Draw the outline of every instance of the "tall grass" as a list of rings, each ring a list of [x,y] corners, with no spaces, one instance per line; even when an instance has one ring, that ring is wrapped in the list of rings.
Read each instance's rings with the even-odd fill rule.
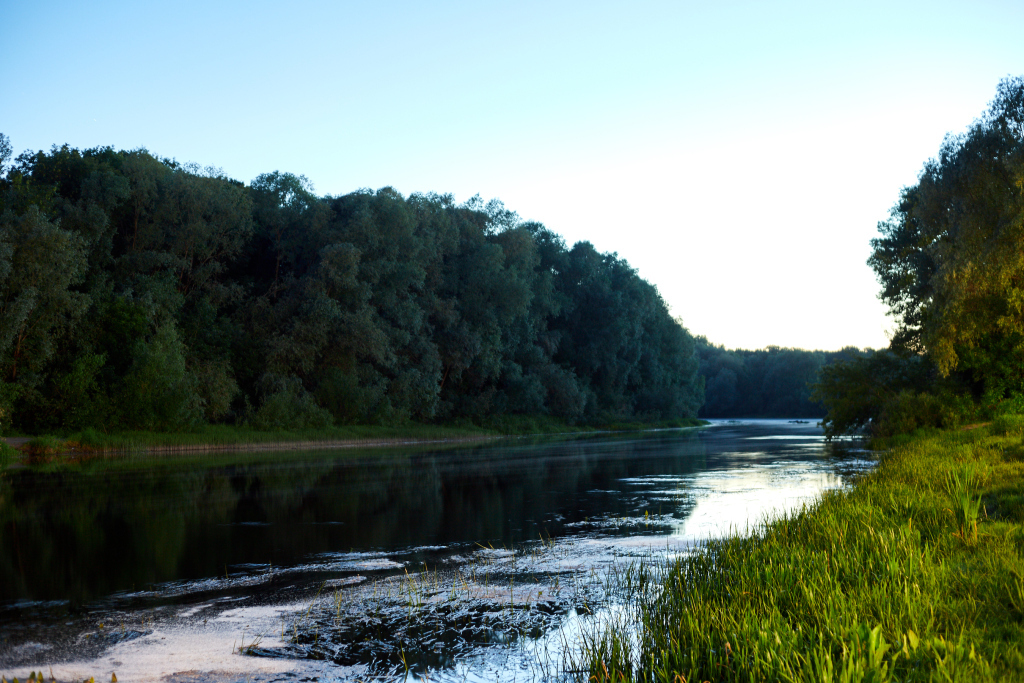
[[[33,455],[44,455],[68,451],[85,451],[108,453],[152,451],[196,451],[225,449],[231,447],[286,447],[302,444],[312,447],[335,445],[342,443],[398,443],[420,441],[462,440],[510,435],[539,435],[572,434],[597,431],[695,427],[707,423],[701,420],[686,419],[654,423],[631,423],[627,425],[570,425],[559,419],[546,416],[499,416],[485,419],[482,424],[462,423],[439,425],[412,423],[394,426],[364,425],[338,426],[317,429],[261,430],[246,426],[208,425],[180,432],[126,431],[108,433],[90,428],[60,437],[49,435],[36,436],[23,448]]]
[[[91,429],[73,433],[60,440],[65,449],[109,453],[147,451],[195,451],[224,449],[230,447],[286,447],[290,444],[302,444],[313,446],[362,442],[371,443],[375,442],[398,443],[409,441],[438,441],[499,436],[497,432],[476,427],[442,426],[411,424],[397,427],[371,426],[343,426],[318,429],[282,430],[258,430],[254,428],[224,425],[210,425],[180,432],[129,431],[106,433]],[[34,441],[54,437],[37,437]]]
[[[17,454],[16,450],[4,441],[0,439],[0,470],[4,469],[10,465],[16,460]]]
[[[826,493],[817,504],[756,529],[752,535],[708,542],[704,548],[673,563],[641,567],[646,579],[633,585],[660,587],[628,590],[634,636],[615,626],[595,637],[581,654],[593,680],[687,681],[1024,681],[1024,452],[1019,431],[985,427],[974,431],[923,434],[891,441],[876,470],[850,490]]]

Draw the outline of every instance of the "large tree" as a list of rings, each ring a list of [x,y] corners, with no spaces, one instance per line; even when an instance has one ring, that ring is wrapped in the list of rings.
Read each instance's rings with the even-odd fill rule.
[[[882,236],[872,241],[874,251],[869,261],[882,283],[881,297],[899,323],[892,345],[899,352],[926,353],[943,376],[958,372],[977,389],[997,398],[1009,393],[1024,391],[1024,77],[1003,80],[988,111],[964,134],[946,137],[937,159],[927,162],[916,185],[905,189],[889,220],[878,225]]]

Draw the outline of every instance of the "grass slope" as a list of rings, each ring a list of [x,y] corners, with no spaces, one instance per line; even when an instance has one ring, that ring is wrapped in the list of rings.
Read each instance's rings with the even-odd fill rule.
[[[1022,681],[1024,672],[1024,417],[1004,417],[987,427],[966,431],[918,434],[889,441],[877,468],[850,490],[828,493],[816,505],[762,527],[749,537],[710,541],[705,549],[666,565],[633,566],[624,584],[629,600],[628,618],[591,639],[583,654],[594,680],[711,681]]]

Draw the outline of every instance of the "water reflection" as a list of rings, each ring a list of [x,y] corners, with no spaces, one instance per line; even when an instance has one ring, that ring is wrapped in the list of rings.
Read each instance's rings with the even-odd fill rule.
[[[422,583],[433,567],[435,587],[422,593],[464,601],[435,614],[445,625],[469,630],[437,650],[424,651],[423,667],[455,667],[513,634],[543,630],[598,598],[577,587],[575,595],[564,588],[572,576],[657,547],[671,550],[738,529],[813,499],[822,490],[838,487],[866,463],[856,453],[825,443],[815,425],[753,421],[721,424],[696,433],[670,432],[561,441],[520,439],[454,449],[230,455],[145,462],[111,460],[63,470],[7,472],[0,480],[0,667],[94,657],[133,659],[137,676],[147,671],[141,660],[157,658],[165,671],[188,665],[190,652],[246,672],[299,670],[298,658],[319,655],[338,667],[392,671],[413,647],[398,640],[361,650],[350,644],[365,636],[369,601],[391,590],[392,603],[378,603],[378,631],[423,634],[400,609],[410,597],[401,584],[409,574]],[[240,626],[270,630],[293,625],[295,638],[266,638],[257,650],[292,659],[287,666],[229,657]],[[489,615],[486,596],[511,583],[510,600],[528,602],[521,625],[503,629]],[[122,641],[100,632],[95,623],[117,619],[124,623]],[[341,620],[341,607],[324,602],[324,587],[344,597],[349,621]],[[157,657],[163,646],[179,652],[177,660]],[[304,632],[293,615],[305,609]]]
[[[80,470],[46,471],[21,470],[5,475],[0,512],[4,532],[0,540],[0,600],[67,600],[80,605],[120,591],[133,591],[164,582],[221,576],[253,567],[288,567],[319,555],[336,552],[391,551],[413,547],[447,547],[460,544],[511,545],[539,536],[564,534],[567,524],[606,514],[629,514],[629,502],[621,499],[618,481],[660,472],[690,473],[705,468],[704,444],[697,436],[643,438],[609,438],[561,443],[528,444],[517,442],[445,452],[304,453],[240,462],[167,461],[155,469],[131,462],[95,463]]]

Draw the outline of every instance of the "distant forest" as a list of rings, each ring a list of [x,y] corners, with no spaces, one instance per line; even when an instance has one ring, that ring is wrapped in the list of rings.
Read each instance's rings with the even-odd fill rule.
[[[624,420],[664,420],[695,416],[704,399],[694,338],[669,312],[658,291],[622,259],[581,242],[571,247],[540,223],[524,221],[497,201],[456,203],[450,195],[416,194],[406,197],[390,188],[319,197],[304,177],[278,172],[261,175],[248,186],[215,169],[180,163],[137,150],[55,148],[14,157],[8,138],[0,135],[0,429],[34,433],[87,428],[173,430],[206,423],[246,424],[259,428],[314,428],[332,424],[477,421],[505,414],[551,415],[571,423]]]
[[[699,412],[699,417],[716,418],[759,417],[764,418],[823,418],[826,413],[825,407],[812,398],[814,385],[818,382],[820,372],[823,367],[838,360],[859,358],[871,353],[851,347],[832,352],[785,348],[771,346],[762,350],[729,350],[711,343],[701,335],[696,339],[699,358],[699,372],[705,383],[705,402]]]

